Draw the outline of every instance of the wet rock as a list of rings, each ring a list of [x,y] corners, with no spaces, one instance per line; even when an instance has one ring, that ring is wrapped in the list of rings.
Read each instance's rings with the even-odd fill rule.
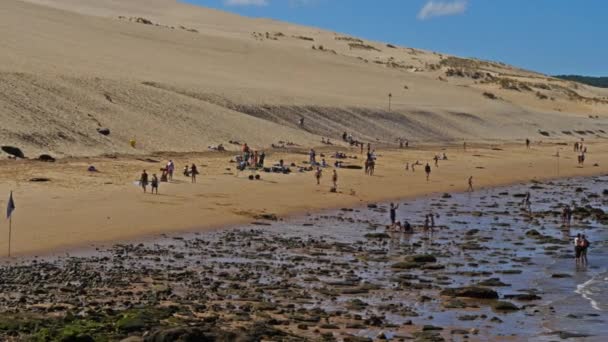
[[[492,305],[492,308],[497,311],[508,311],[506,312],[517,311],[521,309],[512,303],[504,301],[498,301]]]
[[[415,255],[407,257],[406,261],[418,263],[433,263],[437,261],[436,257],[432,255],[426,254],[422,255]]]
[[[467,286],[469,287],[451,288],[445,289],[441,291],[441,295],[453,297],[461,297],[481,299],[498,299],[498,295],[496,291],[488,288],[475,286]]]
[[[534,294],[508,294],[503,296],[506,299],[513,299],[521,301],[531,301],[543,299],[539,296]]]
[[[499,280],[501,279],[498,278],[489,278],[478,283],[479,286],[499,287],[511,286],[509,285],[511,284],[506,284]]]

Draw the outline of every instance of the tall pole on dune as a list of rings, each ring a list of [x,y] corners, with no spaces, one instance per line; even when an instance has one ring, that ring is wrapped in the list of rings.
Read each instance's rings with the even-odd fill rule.
[[[8,256],[10,259],[11,253],[11,244],[12,226],[12,217],[13,216],[9,217],[9,231],[8,248]]]
[[[388,96],[388,111],[391,112],[391,107],[392,93],[389,93]]]

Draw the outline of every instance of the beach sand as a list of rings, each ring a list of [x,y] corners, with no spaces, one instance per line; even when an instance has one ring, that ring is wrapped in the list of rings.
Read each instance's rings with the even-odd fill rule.
[[[250,170],[236,174],[235,164],[229,162],[235,153],[165,154],[136,157],[66,159],[51,163],[25,160],[0,162],[0,193],[8,195],[0,201],[0,207],[5,207],[9,192],[13,191],[17,208],[13,217],[12,244],[13,255],[27,255],[60,251],[67,248],[182,231],[200,231],[254,222],[259,214],[272,214],[283,217],[334,208],[347,207],[394,199],[410,198],[435,193],[466,191],[468,176],[473,176],[476,189],[539,179],[603,174],[608,172],[608,144],[590,143],[585,167],[577,167],[576,156],[571,146],[535,143],[528,151],[522,143],[497,147],[470,145],[465,153],[461,147],[440,147],[426,146],[403,150],[379,150],[376,173],[373,177],[365,176],[363,170],[339,169],[338,193],[330,193],[331,169],[325,171],[321,186],[317,186],[312,172],[281,174],[260,173],[261,181],[249,181]],[[160,176],[160,170],[170,158],[176,163],[175,182],[160,184],[160,195],[144,194],[135,183],[143,169]],[[279,150],[266,150],[268,155],[266,165],[277,163],[282,158],[286,163],[306,166],[307,150]],[[196,185],[181,174],[182,166],[196,162],[201,173]],[[433,169],[430,180],[426,183],[422,165],[414,172],[405,170],[405,164],[417,161],[431,163]],[[363,160],[358,149],[345,152],[358,159],[345,159],[348,164],[363,165]],[[326,154],[325,158],[330,165],[335,161],[330,156],[334,151],[345,149],[328,147],[317,152]],[[445,152],[450,160],[440,162],[437,169],[432,162],[433,155]],[[0,251],[7,250],[7,239],[1,239]],[[87,172],[88,165],[93,165],[101,172],[93,173]],[[29,182],[33,178],[49,178],[48,182]],[[555,155],[560,148],[559,173]]]

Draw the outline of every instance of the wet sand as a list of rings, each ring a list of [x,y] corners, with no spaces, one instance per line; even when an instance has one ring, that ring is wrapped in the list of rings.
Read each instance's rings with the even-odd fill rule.
[[[292,174],[260,173],[261,181],[249,181],[251,171],[237,172],[231,160],[238,152],[192,154],[160,153],[148,156],[128,156],[64,159],[51,164],[34,161],[0,161],[0,194],[7,194],[0,199],[0,207],[5,207],[9,191],[13,190],[17,207],[13,222],[13,255],[41,255],[74,247],[95,246],[108,242],[155,236],[162,233],[200,231],[255,222],[260,215],[271,214],[284,217],[335,208],[350,207],[393,199],[412,198],[429,194],[467,190],[467,178],[472,175],[476,188],[500,186],[535,179],[541,180],[560,177],[597,175],[608,172],[608,145],[599,141],[590,144],[585,167],[577,167],[575,154],[569,146],[553,143],[535,143],[528,151],[522,143],[510,145],[470,144],[466,152],[459,146],[418,146],[405,150],[380,150],[375,177],[366,177],[360,169],[339,169],[339,193],[331,193],[331,169],[325,170],[320,186],[316,186],[312,172],[297,172],[299,167],[308,167],[307,149],[301,148],[267,150],[266,165],[272,165],[283,159],[287,165],[295,164]],[[143,169],[160,175],[159,169],[171,158],[177,165],[175,182],[160,184],[160,196],[145,195],[135,183]],[[360,150],[334,146],[317,149],[319,154],[324,154],[328,165],[336,161],[330,156],[336,151],[344,151],[350,157],[343,160],[348,166],[363,166]],[[180,174],[185,164],[197,163],[201,172],[197,184],[191,184],[190,179]],[[432,163],[433,171],[429,182],[425,181],[423,166],[426,162]],[[434,167],[433,155],[446,153],[449,159]],[[405,170],[405,163],[422,162],[415,172]],[[85,171],[89,165],[93,165],[101,172],[93,173]],[[6,239],[0,239],[0,251],[7,250]],[[48,182],[30,182],[35,178],[48,178]],[[555,155],[559,148],[561,154],[559,164]]]
[[[125,243],[107,248],[73,251],[68,255],[47,258],[27,258],[1,268],[3,324],[25,322],[20,334],[55,336],[71,334],[116,340],[131,335],[159,341],[168,336],[213,336],[218,340],[250,339],[366,341],[383,337],[395,340],[437,341],[446,340],[541,340],[552,341],[568,338],[585,341],[603,341],[606,337],[606,311],[595,310],[588,300],[576,293],[577,286],[605,272],[608,256],[605,207],[608,177],[594,177],[529,183],[468,193],[453,193],[400,202],[398,218],[408,220],[416,227],[414,235],[386,231],[387,203],[368,203],[363,207],[306,215],[287,220],[261,219],[254,225],[212,232],[176,234],[142,242]],[[579,232],[587,234],[592,242],[588,268],[575,267],[572,255],[572,236]],[[576,207],[572,227],[561,226],[559,213],[565,202]],[[436,217],[436,230],[424,232],[421,227],[424,215],[432,212]],[[532,216],[521,209],[522,196],[529,190],[532,195]]]

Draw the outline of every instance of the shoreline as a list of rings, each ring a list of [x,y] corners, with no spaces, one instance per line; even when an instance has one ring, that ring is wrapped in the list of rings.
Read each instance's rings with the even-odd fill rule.
[[[186,185],[182,180],[174,184],[161,183],[161,195],[154,197],[137,193],[128,179],[135,176],[141,167],[155,168],[162,164],[146,163],[138,159],[115,159],[92,158],[64,161],[54,164],[20,162],[16,164],[51,169],[29,173],[38,177],[49,173],[52,182],[37,185],[24,180],[16,182],[17,219],[14,224],[17,243],[13,242],[13,255],[20,257],[55,254],[92,245],[106,245],[118,242],[153,238],[164,233],[188,233],[222,229],[252,223],[259,214],[273,214],[282,219],[337,209],[344,207],[356,207],[372,202],[387,202],[393,200],[411,200],[435,194],[464,192],[467,174],[475,174],[476,190],[512,185],[533,180],[548,180],[599,175],[608,172],[608,145],[601,143],[591,143],[592,153],[589,163],[599,163],[599,167],[576,168],[567,162],[572,156],[565,155],[560,175],[549,175],[545,170],[553,166],[551,151],[563,145],[533,146],[533,152],[511,144],[500,148],[470,148],[466,153],[457,148],[439,146],[433,149],[387,150],[379,151],[379,166],[376,177],[365,177],[362,170],[339,169],[341,193],[331,195],[324,184],[321,188],[313,186],[312,173],[284,175],[262,173],[262,182],[251,182],[226,171],[227,167],[234,168],[227,161],[229,153],[216,156],[206,153],[204,158],[197,155],[183,159],[203,162],[202,174],[198,183],[206,183],[200,187]],[[34,226],[49,222],[64,226],[56,233],[63,232],[84,233],[81,238],[66,241],[50,236],[52,241],[19,243],[24,212],[37,212],[38,219],[25,223]],[[434,169],[429,183],[424,182],[422,170],[412,174],[402,170],[404,160],[429,160],[435,150],[450,154],[450,159]],[[299,153],[272,151],[271,157],[273,162],[280,158],[298,163],[307,157]],[[119,217],[108,225],[97,222],[88,223],[82,216],[102,218],[105,210],[119,213]],[[80,170],[75,171],[76,166],[85,168],[86,162],[99,163],[104,170],[98,175],[82,175]],[[73,212],[65,211],[62,216],[44,213],[46,204],[61,211],[64,206],[74,206]],[[24,208],[21,195],[30,191],[35,194],[31,198],[36,204]],[[53,184],[58,172],[64,172],[67,179],[74,175],[84,181],[66,179]],[[60,194],[50,201],[40,200],[49,191]],[[128,173],[105,172],[106,167],[117,169],[129,169]],[[359,157],[359,153],[333,146],[326,151],[342,150]],[[0,165],[0,175],[13,165],[9,162]],[[88,212],[77,219],[70,220],[80,209]],[[101,237],[94,232],[104,229],[112,232]],[[514,171],[505,174],[503,168],[506,162]],[[10,184],[0,183],[0,190],[11,188]],[[206,215],[194,212],[202,208],[207,211]],[[357,166],[361,160],[346,159]],[[178,171],[183,164],[181,160],[176,163]],[[116,205],[108,205],[106,201],[117,201]],[[163,213],[147,213],[160,209]],[[6,248],[0,242],[0,250]],[[327,158],[330,165],[334,159]],[[269,185],[262,189],[260,184]],[[91,203],[88,207],[83,201]],[[243,190],[251,193],[242,194]]]
[[[551,340],[553,335],[582,336],[578,324],[589,335],[583,341],[595,341],[606,334],[597,321],[606,315],[586,316],[591,310],[589,304],[572,293],[579,278],[594,270],[575,270],[571,258],[571,234],[581,230],[591,236],[597,248],[590,253],[590,264],[604,264],[598,253],[608,255],[608,246],[597,242],[605,240],[604,226],[592,216],[577,213],[570,232],[561,226],[555,208],[573,198],[580,204],[589,203],[592,208],[603,208],[603,197],[592,197],[608,185],[608,178],[604,176],[537,183],[533,182],[482,190],[470,196],[465,193],[454,193],[452,198],[434,195],[412,201],[398,210],[398,216],[419,227],[424,214],[430,210],[437,214],[437,229],[432,233],[417,230],[414,234],[385,232],[387,204],[311,214],[260,226],[247,225],[233,229],[185,234],[168,234],[150,241],[137,241],[52,258],[25,260],[14,267],[3,265],[7,290],[30,294],[26,303],[9,296],[7,308],[29,308],[16,316],[4,315],[2,319],[40,320],[35,311],[52,299],[58,312],[70,312],[72,301],[85,291],[86,315],[75,319],[71,325],[84,326],[106,306],[116,309],[103,316],[104,330],[89,331],[90,334],[148,334],[163,329],[146,322],[131,332],[115,328],[123,318],[142,312],[156,320],[169,316],[183,323],[204,320],[199,311],[217,317],[225,329],[263,318],[268,326],[307,340],[318,340],[320,335],[355,336],[374,339],[382,333],[389,337],[443,336],[447,340],[467,335],[471,341],[494,339],[523,340],[530,338]],[[451,295],[446,290],[479,286],[497,293],[498,297],[477,299]],[[518,199],[526,190],[537,186],[533,217],[522,211]],[[26,280],[41,273],[51,275],[49,288],[41,294],[36,284]],[[165,303],[179,303],[180,312],[148,311],[167,307]],[[108,300],[96,287],[115,293],[116,301]],[[516,309],[497,310],[497,305],[515,305]],[[65,327],[51,325],[50,331],[61,331]],[[190,319],[183,315],[190,310],[195,314]],[[242,321],[243,314],[254,319]],[[571,274],[557,278],[552,274]]]

